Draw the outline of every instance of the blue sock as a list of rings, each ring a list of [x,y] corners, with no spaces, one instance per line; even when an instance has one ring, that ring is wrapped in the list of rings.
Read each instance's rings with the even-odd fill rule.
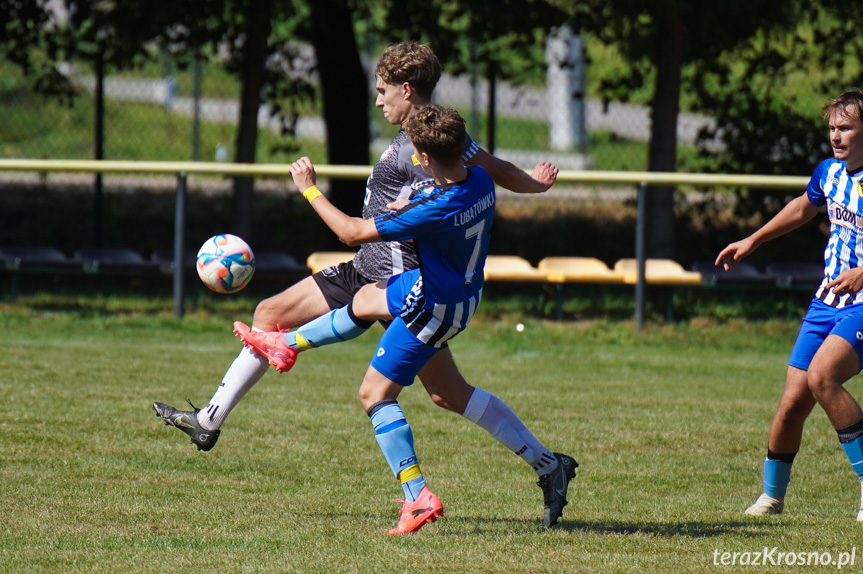
[[[854,425],[841,429],[837,430],[837,432],[841,445],[858,477],[863,482],[863,419]]]
[[[394,475],[402,485],[406,500],[414,501],[426,484],[419,467],[417,457],[415,452],[412,432],[401,409],[396,401],[382,401],[369,408],[369,415],[375,431],[375,437]]]
[[[785,496],[791,473],[792,463],[765,458],[763,469],[763,489],[764,493],[773,498],[780,498]]]
[[[293,331],[284,334],[286,344],[301,351],[322,346],[349,340],[357,337],[366,331],[372,325],[374,321],[365,321],[355,317],[349,305],[330,312],[301,326]]]

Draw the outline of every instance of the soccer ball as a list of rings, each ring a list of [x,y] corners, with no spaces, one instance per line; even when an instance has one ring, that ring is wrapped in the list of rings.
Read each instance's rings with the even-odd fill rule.
[[[235,293],[242,289],[251,281],[255,268],[255,257],[249,245],[242,239],[234,235],[224,234],[211,237],[203,244],[197,254],[196,269],[199,276],[206,286],[215,292],[224,294]]]

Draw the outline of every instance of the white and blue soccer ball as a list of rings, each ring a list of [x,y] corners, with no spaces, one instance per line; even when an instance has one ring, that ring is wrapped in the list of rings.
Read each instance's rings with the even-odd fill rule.
[[[251,248],[244,240],[237,236],[229,234],[224,234],[211,237],[203,244],[197,254],[196,269],[200,278],[206,286],[215,292],[225,294],[236,293],[248,285],[255,271],[255,257]]]

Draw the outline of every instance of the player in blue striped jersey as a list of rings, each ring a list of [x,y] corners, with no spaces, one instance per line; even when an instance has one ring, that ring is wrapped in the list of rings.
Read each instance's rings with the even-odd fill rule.
[[[830,235],[824,252],[825,275],[809,307],[790,357],[784,392],[770,428],[767,456],[763,468],[763,492],[745,514],[759,516],[782,513],[793,461],[800,447],[804,423],[816,403],[821,405],[837,432],[839,440],[861,483],[861,501],[856,520],[863,522],[863,412],[857,402],[844,388],[844,383],[860,372],[863,365],[863,197],[863,91],[854,90],[843,93],[824,106],[834,157],[823,161],[816,169],[803,195],[793,200],[765,225],[750,236],[728,246],[719,253],[716,263],[729,269],[763,243],[793,230],[814,218],[826,206],[830,227]]]
[[[368,179],[363,207],[363,217],[369,219],[388,212],[393,202],[404,201],[430,180],[415,160],[413,150],[403,125],[416,110],[429,103],[441,73],[440,63],[429,46],[412,42],[402,42],[385,48],[375,68],[377,98],[376,103],[389,123],[403,127],[377,160]],[[569,481],[574,477],[577,464],[572,457],[553,452],[542,444],[505,402],[493,394],[469,384],[460,373],[449,349],[444,346],[424,367],[418,378],[435,405],[455,412],[481,427],[533,469],[543,494],[543,524],[548,527],[555,525],[566,505]],[[264,331],[296,327],[346,305],[363,286],[419,266],[414,244],[408,240],[363,244],[352,261],[325,269],[260,302],[255,310],[252,327]],[[210,451],[219,439],[221,426],[246,394],[268,371],[268,361],[244,347],[233,361],[205,408],[181,411],[163,403],[154,403],[153,408],[163,421],[185,433],[199,450]],[[558,170],[548,162],[540,162],[530,175],[511,163],[493,157],[466,136],[462,153],[464,164],[483,166],[498,186],[520,193],[543,193],[554,183]]]
[[[372,421],[377,439],[395,477],[401,482],[405,498],[400,519],[390,535],[414,532],[444,513],[439,499],[430,491],[420,470],[411,430],[396,400],[403,386],[410,385],[425,363],[456,334],[466,328],[481,299],[486,258],[495,206],[495,186],[482,167],[465,167],[460,157],[465,135],[463,119],[454,110],[427,105],[410,118],[406,127],[420,165],[434,180],[434,186],[423,190],[401,209],[369,219],[351,218],[336,208],[316,189],[314,168],[308,158],[300,158],[291,168],[295,183],[327,225],[348,245],[387,241],[415,240],[420,267],[361,288],[351,303],[289,333],[253,331],[238,321],[237,333],[247,345],[283,371],[291,367],[299,351],[356,337],[378,320],[390,320],[359,390],[360,402]]]

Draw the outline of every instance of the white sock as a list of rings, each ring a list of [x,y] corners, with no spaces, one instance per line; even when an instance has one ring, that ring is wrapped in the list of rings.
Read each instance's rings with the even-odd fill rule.
[[[534,468],[538,475],[550,473],[558,466],[557,460],[553,454],[537,440],[518,417],[505,403],[495,396],[479,388],[475,388],[463,415],[487,431],[492,436]]]
[[[255,353],[248,347],[244,347],[226,372],[220,385],[207,406],[199,411],[197,417],[199,424],[206,430],[218,430],[230,412],[239,402],[250,388],[260,380],[267,371],[269,367],[267,359]]]

